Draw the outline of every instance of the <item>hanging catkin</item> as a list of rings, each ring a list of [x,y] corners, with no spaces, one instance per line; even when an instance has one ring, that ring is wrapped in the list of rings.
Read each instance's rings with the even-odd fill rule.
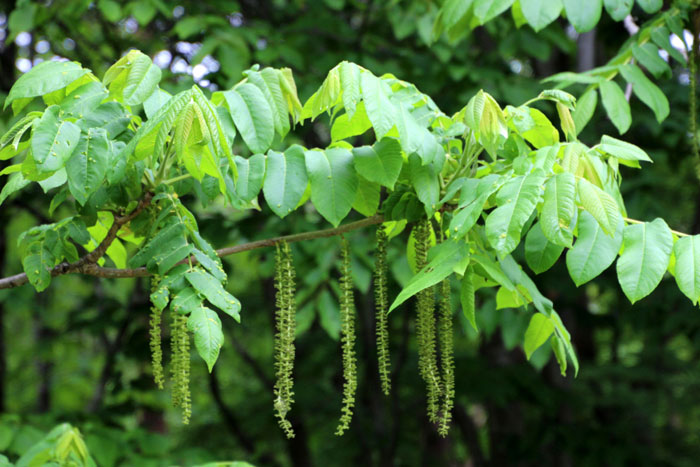
[[[341,436],[347,430],[352,419],[355,402],[355,394],[357,386],[357,374],[355,348],[355,314],[353,292],[353,286],[351,272],[349,244],[345,238],[342,238],[342,260],[340,284],[341,293],[340,306],[342,354],[344,383],[342,415],[335,434]]]
[[[418,343],[419,361],[419,372],[426,385],[427,399],[427,412],[430,422],[437,422],[441,395],[441,378],[437,364],[436,347],[435,291],[435,287],[428,287],[419,292],[416,297],[417,308],[416,331]],[[427,263],[427,254],[430,247],[430,234],[431,230],[429,220],[425,219],[417,224],[414,230],[416,267],[420,271]]]
[[[163,389],[164,381],[164,374],[162,364],[161,328],[162,310],[156,306],[152,304],[149,322],[149,345],[151,353],[152,369],[154,380],[159,389]],[[158,276],[153,276],[151,283],[151,290],[154,294],[158,287],[160,280]]]
[[[385,395],[389,395],[391,386],[390,373],[391,368],[389,346],[389,341],[387,317],[388,309],[387,275],[388,271],[387,258],[387,235],[383,227],[380,226],[377,230],[376,235],[376,250],[374,284],[374,288],[376,315],[376,339],[378,363],[378,368],[382,390]]]
[[[438,427],[438,432],[443,437],[447,435],[452,416],[452,411],[454,404],[454,396],[455,392],[454,383],[455,379],[454,366],[454,357],[451,296],[451,290],[449,277],[441,282],[440,291],[440,305],[439,312],[438,333],[440,348],[440,355],[442,379],[442,386],[443,398]]]
[[[293,372],[295,353],[295,347],[294,340],[296,331],[295,318],[296,311],[295,298],[295,272],[289,245],[284,241],[277,244],[275,271],[276,305],[276,331],[274,348],[275,352],[275,361],[276,381],[274,389],[274,406],[278,423],[288,438],[294,438],[294,432],[291,424],[286,417],[294,401],[293,382]]]
[[[171,310],[171,355],[172,395],[173,405],[182,409],[182,419],[184,424],[188,424],[191,414],[191,404],[189,384],[190,376],[190,343],[186,325],[187,321],[187,317]]]

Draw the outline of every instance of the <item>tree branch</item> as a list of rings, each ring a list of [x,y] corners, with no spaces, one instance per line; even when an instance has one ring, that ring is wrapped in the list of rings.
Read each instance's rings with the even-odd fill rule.
[[[106,250],[115,238],[120,227],[134,218],[150,203],[151,196],[149,193],[129,215],[116,219],[105,238],[98,247],[75,263],[62,263],[51,269],[52,277],[68,274],[80,274],[104,278],[119,278],[142,277],[152,275],[145,267],[130,269],[122,269],[101,267],[96,263],[104,254]],[[216,251],[217,255],[221,257],[256,249],[275,246],[278,242],[283,241],[290,243],[320,238],[330,237],[365,227],[382,223],[384,219],[382,215],[377,215],[334,228],[307,232],[265,239],[223,248]],[[0,279],[0,289],[17,287],[27,283],[28,279],[25,273],[22,273]],[[197,261],[193,257],[179,262],[184,263],[191,261],[194,265]]]
[[[102,277],[110,277],[99,275],[100,269],[106,269],[97,265],[97,261],[104,256],[106,251],[115,239],[120,228],[132,220],[146,208],[150,204],[153,194],[149,192],[139,202],[135,209],[125,216],[120,217],[116,217],[113,223],[102,242],[93,250],[73,263],[64,262],[51,269],[51,277],[68,274],[77,273]],[[17,287],[25,284],[29,281],[26,273],[20,273],[15,275],[0,279],[0,289]],[[138,277],[136,275],[123,277]]]

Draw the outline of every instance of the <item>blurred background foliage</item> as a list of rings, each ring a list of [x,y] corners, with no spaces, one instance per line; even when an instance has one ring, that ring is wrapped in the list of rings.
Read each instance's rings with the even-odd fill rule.
[[[447,439],[440,439],[425,418],[423,384],[418,376],[411,306],[390,315],[394,388],[390,397],[381,395],[376,366],[371,278],[374,230],[350,234],[358,316],[359,387],[357,413],[346,436],[333,435],[342,400],[337,293],[338,239],[316,240],[291,246],[298,271],[298,328],[295,405],[290,415],[298,437],[288,441],[278,428],[272,411],[273,251],[256,250],[224,259],[231,276],[229,288],[244,304],[242,325],[226,325],[226,344],[213,374],[195,358],[192,379],[194,413],[190,425],[183,427],[165,392],[156,389],[150,372],[148,346],[148,282],[137,279],[115,280],[63,276],[39,296],[30,286],[0,291],[0,451],[12,461],[40,441],[53,426],[66,421],[79,428],[97,465],[190,465],[231,458],[271,466],[352,465],[697,465],[700,454],[700,315],[669,279],[633,308],[621,294],[612,270],[577,290],[561,262],[537,278],[538,285],[553,301],[572,335],[581,363],[579,378],[561,377],[545,346],[528,363],[519,345],[530,315],[519,309],[496,310],[494,295],[478,295],[479,336],[456,314],[457,401],[454,424]],[[561,18],[536,34],[528,25],[518,28],[508,13],[456,41],[430,39],[439,4],[424,0],[315,0],[168,1],[58,0],[39,2],[6,0],[0,7],[0,101],[23,70],[57,56],[79,61],[99,75],[131,47],[139,48],[164,70],[164,85],[171,93],[195,83],[210,91],[231,87],[252,64],[293,68],[302,101],[320,84],[328,70],[342,60],[352,60],[378,74],[388,72],[415,84],[449,114],[459,109],[482,87],[504,104],[520,104],[546,87],[539,80],[559,71],[583,71],[606,63],[630,35],[623,25],[604,15],[596,29],[580,36]],[[659,83],[671,104],[671,114],[660,126],[640,101],[632,99],[633,127],[623,138],[644,148],[656,162],[642,171],[626,169],[623,189],[630,217],[649,220],[662,215],[675,230],[700,233],[700,194],[687,131],[689,70],[677,68]],[[216,247],[317,228],[323,222],[314,211],[301,211],[281,222],[265,208],[251,216],[218,203],[196,208],[202,232]],[[47,222],[49,197],[38,191],[5,204],[0,211],[0,267],[3,277],[21,270],[13,239],[32,224]],[[405,256],[405,239],[390,243],[391,295],[395,295],[411,274]],[[294,134],[307,147],[326,145],[329,139],[327,122],[321,119]],[[617,134],[600,107],[580,139],[593,144],[601,133]],[[13,121],[9,111],[0,115],[0,131]],[[637,6],[631,14],[640,25],[647,16]],[[569,89],[580,96],[583,87]]]

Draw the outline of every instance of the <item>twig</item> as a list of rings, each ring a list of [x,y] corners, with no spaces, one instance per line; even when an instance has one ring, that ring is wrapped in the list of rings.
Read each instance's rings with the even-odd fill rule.
[[[52,277],[68,274],[80,274],[104,278],[116,278],[145,277],[151,274],[145,267],[130,269],[123,269],[100,267],[97,263],[116,236],[120,227],[134,218],[150,201],[151,197],[149,195],[146,201],[146,197],[133,212],[126,216],[116,219],[102,243],[94,250],[75,263],[62,263],[52,269],[51,273]],[[220,249],[216,251],[218,256],[222,257],[259,248],[270,247],[283,240],[290,243],[320,238],[330,237],[365,227],[381,223],[385,220],[381,214],[333,228],[265,239]],[[25,273],[22,273],[0,279],[0,289],[17,287],[27,283],[28,279]],[[194,265],[197,259],[189,258]],[[179,263],[189,262],[187,258]]]
[[[134,210],[125,216],[120,217],[116,217],[106,236],[96,248],[89,253],[73,263],[64,262],[51,269],[51,277],[68,274],[77,273],[102,277],[109,277],[100,274],[101,267],[97,265],[97,261],[104,255],[106,251],[117,236],[119,229],[132,220],[139,214],[150,204],[153,194],[148,192]],[[0,279],[0,289],[17,287],[25,284],[29,281],[26,273],[20,273],[15,275]],[[136,275],[123,277],[139,277]]]

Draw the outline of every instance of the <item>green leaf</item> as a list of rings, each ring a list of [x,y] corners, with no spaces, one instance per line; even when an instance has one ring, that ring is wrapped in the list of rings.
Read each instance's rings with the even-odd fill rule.
[[[10,90],[4,104],[4,109],[14,101],[20,99],[28,99],[39,96],[42,96],[54,91],[65,88],[70,84],[91,71],[83,68],[80,64],[76,62],[45,61],[33,67],[26,73],[19,77]]]
[[[356,107],[355,111],[351,119],[347,113],[342,114],[333,120],[331,131],[331,139],[334,142],[349,138],[363,134],[373,127],[367,115],[364,102],[360,101]]]
[[[637,3],[646,13],[651,14],[655,13],[660,10],[663,5],[663,0],[637,0]]]
[[[7,183],[3,187],[1,192],[0,190],[0,205],[11,195],[25,187],[30,183],[30,180],[25,179],[21,173],[16,173],[11,175],[8,179]]]
[[[528,266],[537,274],[544,272],[551,268],[557,261],[564,249],[564,246],[555,244],[549,241],[542,232],[539,222],[531,228],[526,237],[525,242],[525,256]]]
[[[356,169],[359,174],[368,180],[378,183],[393,190],[395,183],[399,176],[403,163],[403,159],[399,142],[393,138],[383,138],[372,146],[362,146],[357,148],[353,148],[354,164]]]
[[[272,110],[262,92],[254,84],[244,83],[231,90],[222,92],[236,127],[246,144],[253,153],[264,153],[271,145],[274,135],[274,122],[272,118]]]
[[[499,206],[487,216],[485,225],[487,238],[492,247],[498,252],[499,256],[503,257],[515,249],[520,242],[522,229],[532,213],[540,198],[541,186],[544,181],[544,173],[541,169],[537,169],[530,174],[512,179],[505,183],[496,196],[495,202]]]
[[[606,234],[612,235],[621,218],[620,208],[614,198],[600,188],[585,179],[581,178],[578,182],[578,192],[581,206],[597,220]]]
[[[283,153],[269,151],[267,155],[267,163],[263,187],[263,191],[267,204],[276,215],[283,218],[297,207],[303,196],[308,183],[308,179],[306,170],[304,149],[298,145],[292,145]]]
[[[175,248],[181,244],[184,237],[186,228],[184,224],[180,222],[175,222],[163,228],[144,246],[129,260],[129,267],[135,268],[145,264],[162,250],[166,249]]]
[[[82,134],[76,149],[66,164],[68,184],[71,193],[82,206],[86,203],[88,198],[102,186],[108,168],[110,157],[110,147],[106,131],[99,128],[93,128],[88,130],[87,134]]]
[[[497,190],[501,185],[501,177],[491,173],[482,179],[468,179],[462,187],[458,209],[454,214],[449,227],[455,237],[460,238],[467,234],[475,224],[483,211],[484,205],[491,194]]]
[[[341,96],[346,113],[349,119],[353,117],[357,106],[361,98],[361,92],[360,85],[361,79],[360,74],[361,72],[359,67],[355,64],[350,62],[344,61],[339,65],[339,72],[340,86],[342,91]]]
[[[598,148],[604,152],[609,154],[619,159],[630,161],[640,161],[653,162],[644,150],[633,144],[613,138],[604,134],[598,147]]]
[[[586,211],[580,213],[578,223],[578,237],[571,250],[567,251],[566,262],[569,273],[577,287],[595,278],[611,265],[617,256],[623,241],[623,231],[624,223],[620,217],[614,236],[609,236],[603,232],[598,222]]]
[[[667,98],[659,88],[647,78],[641,70],[635,64],[626,64],[619,68],[620,72],[627,82],[631,83],[633,91],[638,98],[654,111],[657,121],[661,122],[669,115],[669,104]]]
[[[380,199],[380,192],[381,188],[379,184],[360,178],[356,196],[352,206],[356,211],[367,217],[373,216],[378,210]]]
[[[564,9],[568,19],[578,33],[584,33],[593,29],[599,21],[602,12],[603,0],[587,0],[582,2],[578,0],[563,0]]]
[[[199,295],[192,287],[185,287],[176,294],[172,299],[171,308],[174,312],[185,315],[190,313],[202,306],[203,299]]]
[[[567,363],[566,350],[562,340],[555,335],[553,335],[550,340],[551,347],[558,363],[560,368],[560,372],[562,376],[566,376]]]
[[[471,265],[467,267],[461,283],[460,294],[460,300],[463,314],[472,326],[478,333],[478,328],[475,316],[475,290],[473,282],[473,269]]]
[[[169,101],[172,96],[170,93],[159,88],[158,88],[143,102],[143,107],[147,118],[150,119],[154,117],[157,111],[165,105]]]
[[[161,71],[159,67],[152,63],[151,59],[147,55],[140,53],[134,57],[128,69],[122,95],[125,104],[132,106],[143,103],[156,89],[161,77]]]
[[[552,176],[545,186],[544,199],[539,223],[542,232],[547,239],[553,243],[561,246],[570,247],[573,240],[573,233],[577,212],[577,208],[575,204],[576,190],[576,182],[573,174],[565,172]]]
[[[525,332],[524,343],[524,348],[528,361],[534,352],[548,340],[554,331],[554,326],[550,318],[541,313],[534,313]]]
[[[597,93],[594,89],[590,89],[584,93],[577,101],[575,109],[572,114],[577,133],[580,133],[590,120],[594,114],[597,103]]]
[[[633,42],[631,47],[633,55],[637,62],[646,68],[654,77],[659,78],[666,73],[670,75],[671,70],[668,64],[659,54],[659,48],[648,42],[640,45],[635,42]]]
[[[52,251],[46,245],[42,238],[42,240],[31,243],[23,252],[22,264],[29,281],[38,293],[44,290],[50,285],[51,279],[51,274],[50,270],[56,263],[56,259]]]
[[[604,0],[604,5],[607,12],[611,17],[614,21],[621,21],[630,14],[632,8],[635,0]]]
[[[236,298],[226,291],[220,282],[212,276],[200,269],[194,269],[186,273],[186,278],[191,285],[203,296],[211,303],[227,314],[232,317],[240,323],[240,311],[241,307],[240,302]]]
[[[55,172],[63,167],[75,149],[80,138],[80,128],[72,122],[59,120],[60,107],[51,105],[44,113],[40,119],[35,121],[31,142],[32,154],[38,173],[45,174]]]
[[[448,240],[432,248],[429,254],[429,263],[413,276],[396,298],[390,307],[389,313],[409,298],[424,289],[434,285],[441,281],[453,273],[455,269],[469,258],[469,245],[463,241]]]
[[[220,350],[224,341],[224,336],[222,330],[222,325],[217,313],[206,307],[202,306],[193,310],[187,321],[187,327],[194,335],[194,341],[197,352],[206,363],[211,374],[214,365],[218,358]]]
[[[479,20],[479,24],[485,24],[511,7],[515,0],[475,0],[473,8],[474,16]]]
[[[333,225],[337,226],[348,214],[355,199],[358,183],[357,176],[352,165],[353,156],[348,150],[341,148],[331,148],[324,152],[319,150],[310,150],[305,153],[306,166],[311,185],[311,199],[318,212]]]
[[[629,128],[631,124],[631,113],[629,104],[621,88],[613,81],[603,81],[599,87],[603,104],[610,119],[621,134],[625,133]]]
[[[534,122],[534,127],[522,133],[522,137],[532,144],[536,148],[540,148],[553,145],[559,142],[559,133],[546,116],[540,111],[534,108],[529,108],[529,113]]]
[[[238,177],[236,181],[236,192],[243,201],[250,201],[256,198],[263,185],[263,181],[265,174],[265,170],[266,162],[265,155],[261,154],[256,154],[247,159],[237,155],[234,158],[238,173]]]
[[[258,87],[262,92],[270,107],[274,124],[275,131],[283,138],[290,130],[289,114],[286,101],[281,88],[278,71],[271,68],[266,68],[259,72],[255,71],[250,71],[246,72],[248,81]]]
[[[673,251],[675,258],[675,279],[680,290],[696,305],[700,299],[700,235],[682,237],[676,241]]]
[[[415,153],[410,155],[409,160],[409,174],[411,182],[415,188],[416,194],[425,207],[425,210],[428,215],[432,215],[438,207],[437,204],[440,198],[440,188],[438,174],[433,165],[434,164],[423,165],[421,158]]]
[[[663,220],[658,218],[653,221],[626,226],[624,230],[623,249],[616,266],[619,281],[623,291],[630,301],[634,303],[651,293],[658,285],[667,269],[673,247],[673,237],[670,229]]]
[[[385,85],[388,89],[388,85],[380,79],[368,72],[365,72],[361,74],[361,85],[362,95],[368,117],[371,122],[375,132],[376,139],[380,140],[394,127],[395,123],[394,117],[397,113],[396,109],[389,99]]]
[[[559,17],[563,6],[561,0],[520,0],[520,4],[522,12],[525,18],[535,31],[539,31],[551,23]]]

